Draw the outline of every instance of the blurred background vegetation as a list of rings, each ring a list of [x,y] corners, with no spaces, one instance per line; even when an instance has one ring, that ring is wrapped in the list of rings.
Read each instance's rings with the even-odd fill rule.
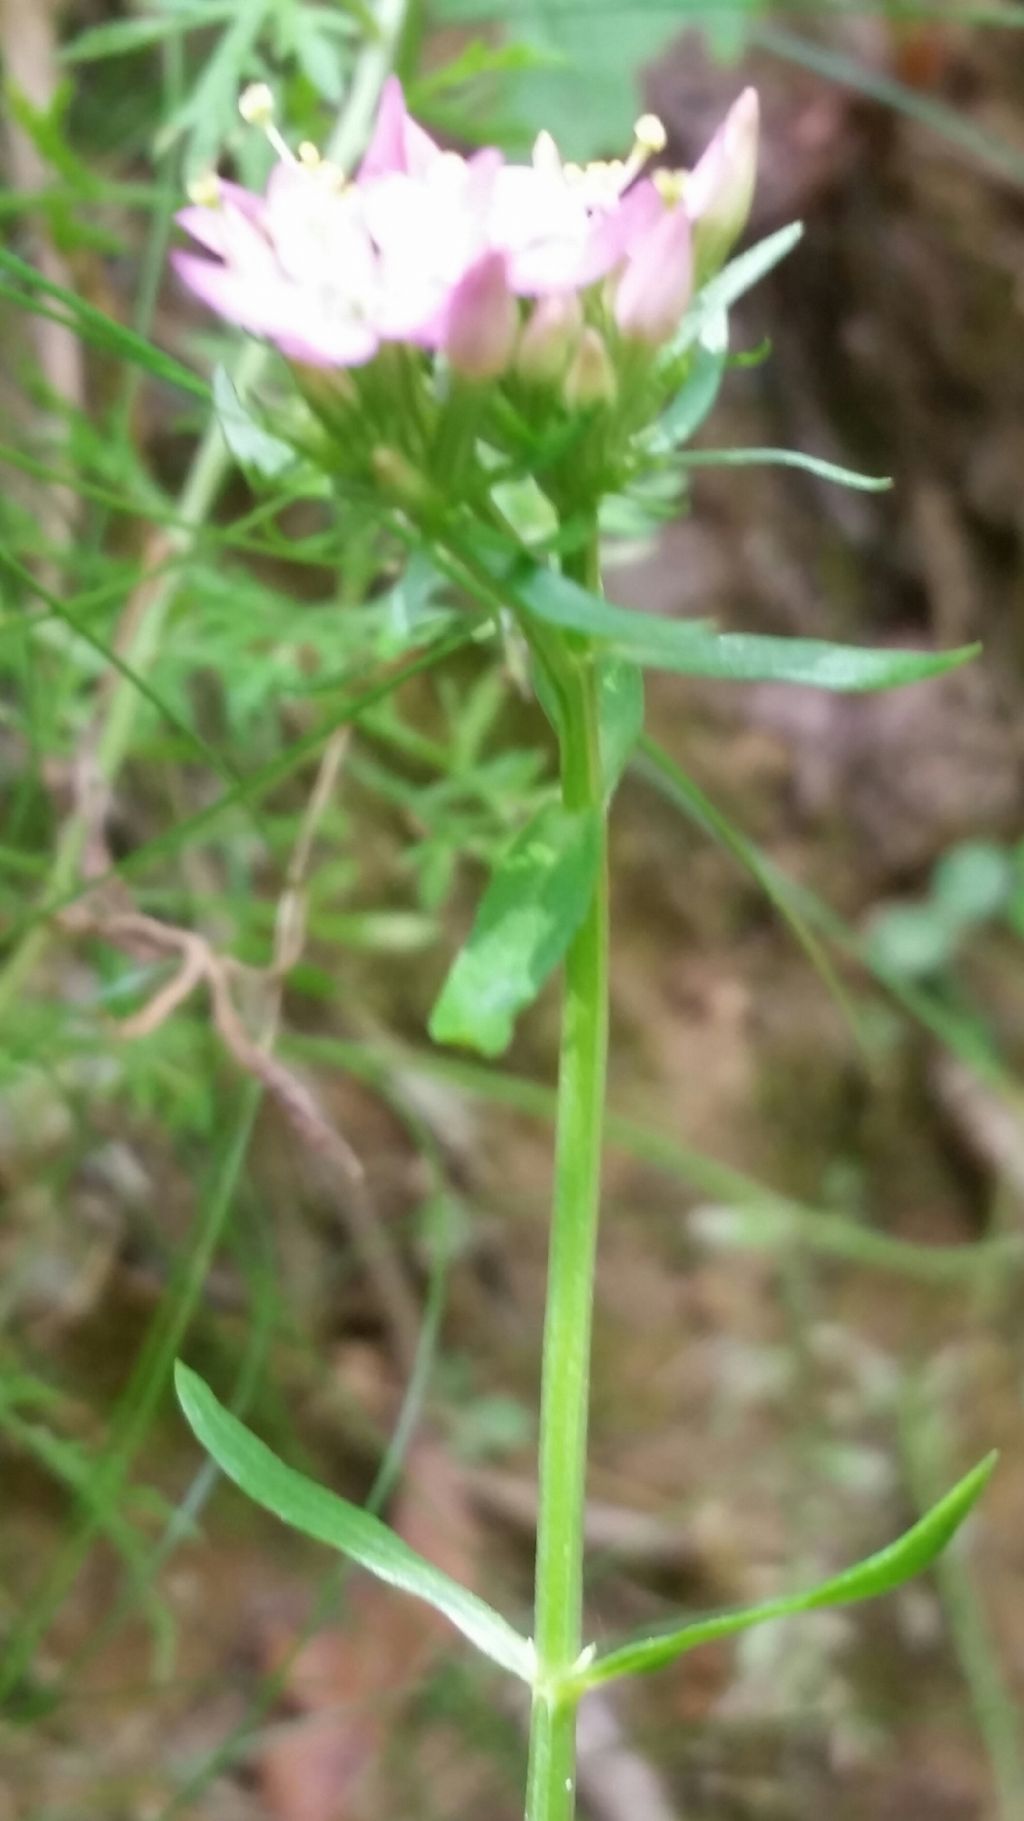
[[[757,82],[767,117],[755,231],[803,217],[805,243],[738,314],[740,361],[702,438],[708,447],[789,445],[895,477],[890,496],[833,492],[807,473],[706,469],[657,537],[633,527],[607,574],[612,598],[752,629],[921,645],[984,640],[982,661],[937,683],[874,699],[654,680],[646,743],[616,803],[612,1101],[594,1386],[589,1616],[594,1630],[761,1596],[873,1548],[993,1444],[1005,1454],[981,1515],[931,1579],[878,1606],[804,1619],[698,1655],[584,1714],[581,1798],[592,1821],[847,1818],[983,1821],[1024,1817],[1024,1352],[1019,1315],[1024,1269],[1024,362],[1024,6],[1005,3],[708,0],[137,0],[3,0],[0,534],[0,1644],[1,1821],[292,1821],[518,1815],[524,1714],[433,1620],[319,1555],[243,1503],[198,1456],[169,1395],[170,1364],[183,1351],[278,1449],[354,1497],[374,1499],[419,1549],[522,1616],[530,1604],[534,1428],[549,1175],[555,1000],[545,996],[501,1069],[430,1052],[423,1022],[491,859],[552,774],[548,732],[512,672],[459,642],[457,614],[426,565],[401,574],[374,532],[335,519],[316,484],[283,470],[244,402],[274,389],[274,365],[199,315],[166,274],[183,187],[214,164],[258,184],[268,155],[235,111],[246,81],[271,81],[290,134],[356,150],[392,47],[415,109],[441,137],[524,149],[542,124],[576,157],[616,154],[642,102],[665,117],[673,163],[690,163],[742,83]]]

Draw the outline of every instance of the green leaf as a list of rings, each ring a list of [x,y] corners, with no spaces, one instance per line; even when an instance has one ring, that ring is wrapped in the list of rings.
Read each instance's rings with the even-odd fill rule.
[[[958,928],[984,922],[998,915],[1005,905],[1013,883],[1013,868],[1007,851],[993,843],[982,841],[966,841],[948,850],[936,864],[931,884],[935,902],[947,919]]]
[[[952,961],[959,945],[959,930],[931,905],[926,904],[894,904],[877,912],[871,921],[866,938],[866,951],[869,962],[878,969],[906,980],[926,980],[938,973]]]
[[[348,59],[344,47],[332,38],[315,17],[299,9],[293,19],[293,46],[299,66],[316,93],[336,108],[339,104],[344,91]]]
[[[231,10],[228,6],[212,7],[208,6],[189,12],[167,17],[114,20],[85,30],[62,49],[61,56],[63,61],[71,63],[94,61],[139,50],[173,36],[215,23],[229,16]]]
[[[640,72],[680,28],[676,9],[664,7],[580,4],[580,0],[518,0],[514,8],[495,0],[441,0],[436,10],[442,19],[474,24],[486,21],[516,35],[547,68],[534,69],[508,84],[512,107],[530,139],[539,130],[558,122],[559,142],[568,158],[585,159],[617,152],[630,144],[632,124],[641,107]]]
[[[719,310],[706,318],[694,347],[686,380],[658,421],[653,438],[656,444],[675,447],[688,442],[709,414],[716,400],[725,371],[728,348],[728,317],[725,310]]]
[[[467,1046],[490,1058],[501,1053],[511,1041],[517,1015],[530,1004],[562,957],[586,913],[594,887],[600,851],[600,823],[595,813],[566,811],[558,804],[548,803],[528,823],[499,860],[482,899],[469,938],[456,957],[430,1019],[430,1033],[437,1042]]]
[[[205,400],[209,398],[209,389],[205,382],[136,332],[125,327],[71,291],[46,279],[29,264],[5,248],[0,248],[0,271],[6,271],[28,288],[26,293],[13,287],[0,286],[0,293],[16,304],[69,326],[86,342],[144,369],[153,376]],[[41,295],[60,303],[67,315],[39,303]]]
[[[263,428],[243,402],[228,371],[220,364],[214,371],[212,382],[214,406],[220,428],[231,454],[246,473],[272,479],[297,463],[296,450]]]
[[[816,477],[851,489],[869,492],[889,491],[893,485],[891,478],[865,475],[797,450],[769,448],[738,448],[721,450],[703,450],[685,453],[680,459],[685,467],[729,467],[774,466],[793,468],[812,474]]]
[[[773,681],[797,683],[833,691],[871,691],[894,687],[936,676],[961,665],[977,653],[977,645],[939,653],[851,647],[824,641],[717,632],[710,623],[667,619],[617,607],[552,569],[540,566],[521,570],[505,588],[524,612],[562,630],[582,633],[603,644],[605,649],[643,666],[698,677],[728,681]]]
[[[622,1676],[650,1671],[666,1664],[699,1645],[739,1633],[770,1620],[792,1616],[828,1606],[849,1604],[887,1593],[927,1568],[955,1534],[984,1490],[999,1457],[993,1452],[969,1473],[911,1529],[889,1546],[814,1588],[736,1611],[720,1614],[657,1635],[639,1639],[601,1653],[581,1665],[572,1680],[577,1693]]]
[[[535,47],[514,43],[496,45],[482,38],[473,38],[452,58],[434,69],[418,74],[407,93],[408,104],[414,116],[419,119],[437,98],[487,77],[517,75],[537,69],[550,68],[557,60]]]
[[[415,1552],[378,1518],[336,1495],[281,1462],[272,1451],[222,1405],[201,1378],[179,1361],[175,1369],[176,1390],[184,1413],[196,1437],[222,1470],[255,1502],[301,1532],[342,1552],[385,1583],[420,1599],[438,1611],[481,1652],[510,1673],[529,1683],[533,1679],[533,1646],[487,1604]]]
[[[613,657],[600,660],[598,678],[601,755],[606,787],[606,798],[610,799],[643,732],[645,703],[643,673],[638,666],[628,661]]]
[[[803,235],[803,223],[794,222],[770,235],[735,258],[702,288],[682,323],[670,350],[673,355],[682,353],[700,339],[709,324],[723,312],[728,313],[732,306],[791,252]]]

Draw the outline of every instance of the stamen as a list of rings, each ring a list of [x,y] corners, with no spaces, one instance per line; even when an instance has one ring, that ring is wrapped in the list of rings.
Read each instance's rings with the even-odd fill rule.
[[[266,83],[253,83],[246,88],[239,97],[238,106],[239,114],[246,123],[264,128],[273,122],[276,110],[273,93]]]
[[[532,162],[535,170],[546,176],[556,176],[562,173],[562,159],[556,142],[552,134],[546,130],[542,130],[537,136],[532,149]]]
[[[211,170],[197,177],[188,184],[187,191],[191,202],[197,206],[211,208],[218,207],[222,199],[222,188],[220,179],[215,171]]]
[[[648,113],[641,116],[636,122],[634,128],[635,145],[644,150],[650,155],[656,155],[664,151],[667,143],[667,133],[664,124],[658,116]]]
[[[652,114],[644,114],[635,122],[633,147],[623,169],[620,193],[639,175],[651,158],[664,150],[667,143],[667,132],[660,118]]]
[[[297,152],[298,161],[303,167],[313,170],[319,168],[323,161],[321,153],[318,147],[310,141],[302,141],[299,146]]]
[[[653,173],[652,181],[663,201],[669,206],[675,206],[682,200],[685,190],[686,172],[682,170],[660,169]]]
[[[238,110],[243,120],[248,124],[259,127],[278,156],[283,162],[295,164],[295,156],[275,124],[276,105],[272,91],[267,83],[253,83],[245,89],[239,99]]]

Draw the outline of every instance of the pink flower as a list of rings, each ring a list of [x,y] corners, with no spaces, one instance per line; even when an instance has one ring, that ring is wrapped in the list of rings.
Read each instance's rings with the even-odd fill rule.
[[[501,161],[498,152],[484,151],[467,161],[454,154],[441,154],[419,178],[395,171],[358,185],[364,221],[379,256],[382,282],[381,333],[388,339],[406,339],[434,349],[443,342],[453,292],[491,249],[486,233],[486,215],[491,187]]]
[[[502,373],[511,359],[520,324],[517,299],[573,299],[608,278],[614,319],[624,335],[657,346],[671,335],[690,298],[694,250],[701,268],[738,234],[749,206],[756,158],[757,102],[751,90],[741,97],[685,186],[685,214],[678,201],[679,180],[670,177],[667,192],[639,175],[647,158],[665,143],[660,123],[644,116],[626,162],[580,168],[564,165],[552,139],[541,134],[530,165],[508,165],[497,150],[484,150],[467,159],[442,149],[410,118],[400,83],[386,82],[374,132],[356,183],[311,155],[293,159],[266,111],[273,103],[261,92],[252,99],[282,159],[261,198],[229,183],[217,186],[215,207],[187,207],[177,219],[209,257],[176,254],[176,269],[192,290],[221,315],[273,343],[289,358],[325,367],[359,365],[372,359],[383,341],[448,351],[456,367],[480,377]]]
[[[323,172],[283,163],[273,170],[264,199],[225,183],[214,206],[194,206],[181,211],[178,221],[216,260],[180,253],[174,256],[175,269],[192,291],[218,313],[251,333],[272,341],[287,357],[313,365],[359,365],[372,358],[378,347],[379,282],[376,257],[354,192],[339,192]]]
[[[537,156],[532,166],[503,165],[495,177],[487,226],[489,241],[508,255],[511,287],[520,295],[540,296],[585,288],[607,275],[627,251],[633,239],[659,209],[659,198],[649,183],[636,184],[621,195],[610,189],[604,194],[588,188],[582,172],[575,174]]]
[[[230,184],[219,184],[215,206],[192,206],[180,212],[178,221],[215,259],[178,252],[173,259],[180,278],[214,310],[247,331],[271,341],[289,358],[319,366],[360,365],[373,358],[381,342],[397,340],[436,349],[444,343],[454,292],[489,249],[484,236],[486,195],[500,157],[486,152],[469,161],[439,153],[418,178],[397,170],[347,186],[329,167],[288,161],[274,167],[263,199]]]

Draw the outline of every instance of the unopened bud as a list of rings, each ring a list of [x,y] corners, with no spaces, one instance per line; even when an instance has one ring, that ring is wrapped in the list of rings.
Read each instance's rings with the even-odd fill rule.
[[[564,372],[583,325],[583,311],[578,295],[572,292],[559,295],[553,294],[538,301],[522,331],[516,356],[516,371],[523,380],[532,385],[547,386],[556,384]]]
[[[615,291],[614,312],[617,324],[623,335],[656,348],[673,337],[692,294],[693,270],[690,220],[683,206],[667,209],[634,245]]]
[[[564,382],[563,394],[566,403],[572,410],[586,410],[614,402],[617,392],[616,376],[604,338],[596,328],[589,326],[584,329]]]
[[[450,298],[444,346],[453,368],[467,378],[480,381],[496,378],[505,371],[512,356],[519,328],[518,304],[509,287],[504,254],[490,252],[477,261],[457,284]]]
[[[720,269],[746,225],[750,213],[756,178],[759,137],[759,103],[756,90],[748,87],[738,99],[684,185],[686,207],[694,226],[694,248],[700,280]]]

